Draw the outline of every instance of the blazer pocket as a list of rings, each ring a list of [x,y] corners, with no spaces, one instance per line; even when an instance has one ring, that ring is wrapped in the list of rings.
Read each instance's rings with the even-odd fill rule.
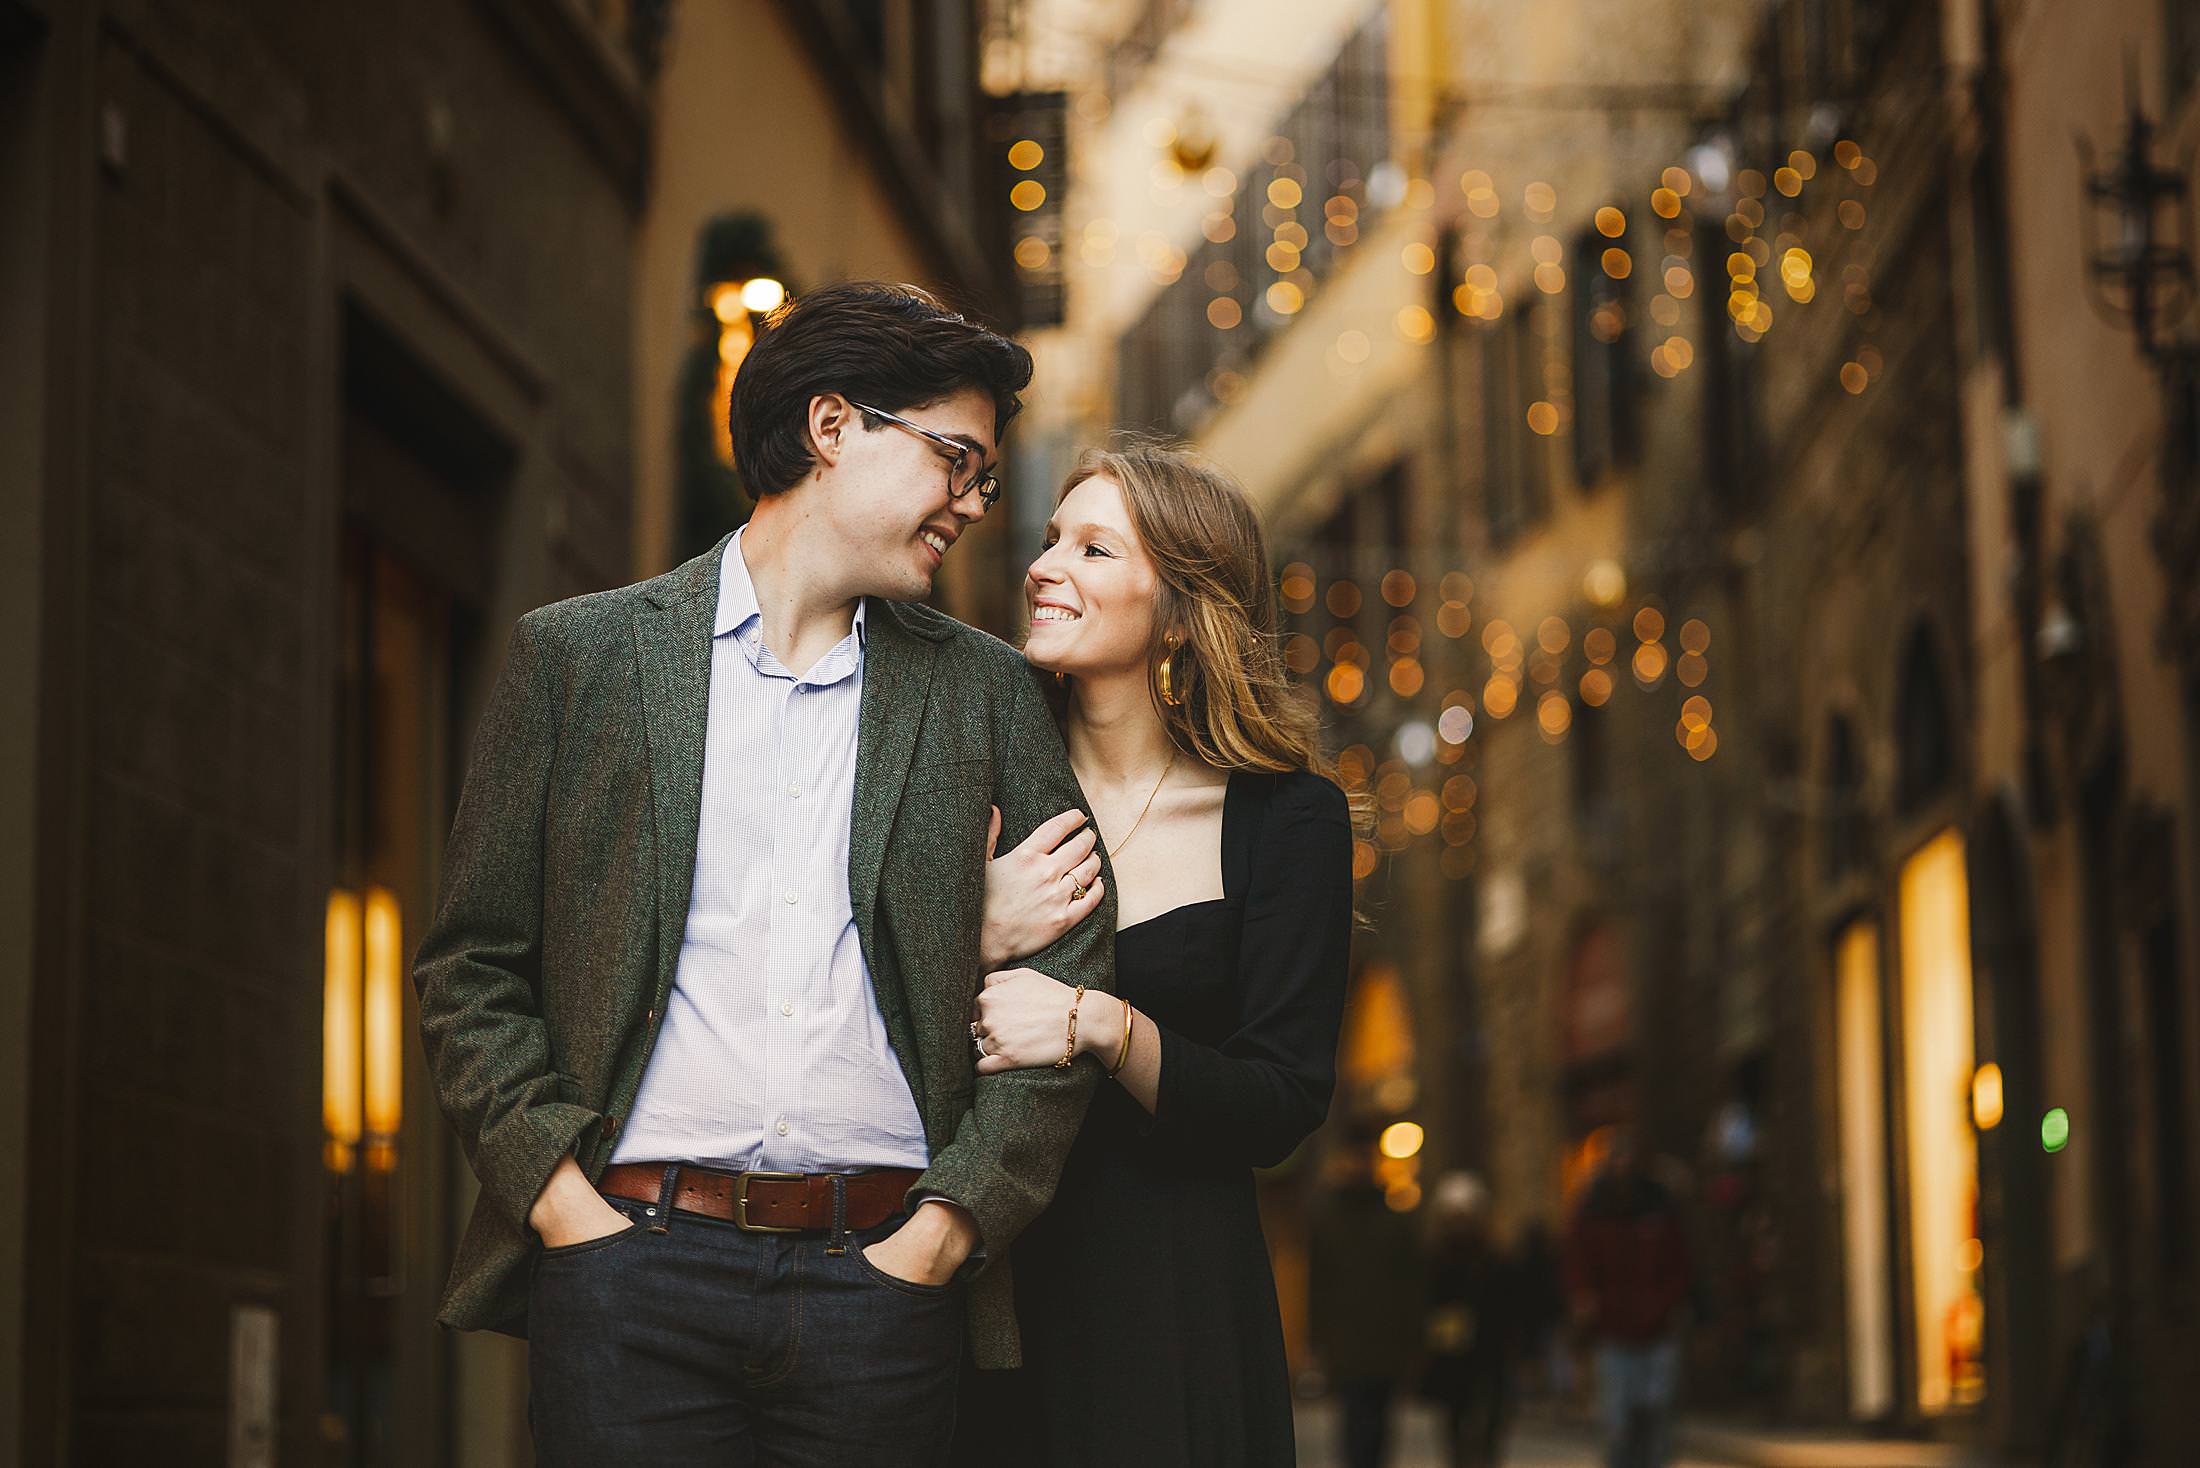
[[[927,761],[914,767],[904,790],[904,799],[944,790],[991,789],[991,762],[984,758],[959,759]]]

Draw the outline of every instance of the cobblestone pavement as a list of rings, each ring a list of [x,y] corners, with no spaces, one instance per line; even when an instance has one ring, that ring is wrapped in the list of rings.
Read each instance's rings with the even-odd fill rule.
[[[1520,1426],[1508,1439],[1504,1468],[1601,1468],[1600,1452],[1588,1425],[1535,1420]],[[1401,1406],[1394,1420],[1390,1459],[1384,1468],[1448,1468],[1440,1443],[1438,1416],[1434,1410],[1416,1403]],[[1297,1415],[1299,1468],[1342,1468],[1336,1413],[1332,1402],[1301,1402]],[[1682,1458],[1671,1468],[1713,1468],[1708,1461]]]
[[[1895,1440],[1870,1440],[1834,1434],[1749,1429],[1702,1421],[1684,1422],[1681,1431],[1681,1450],[1670,1468],[1993,1468],[1988,1460],[1946,1444]],[[1549,1417],[1531,1417],[1519,1424],[1508,1440],[1503,1468],[1601,1468],[1601,1454],[1592,1428],[1587,1422]],[[1420,1404],[1406,1404],[1397,1413],[1388,1468],[1447,1468],[1440,1444],[1436,1413]],[[1301,1402],[1297,1416],[1299,1468],[1342,1468],[1335,1410],[1331,1402]]]

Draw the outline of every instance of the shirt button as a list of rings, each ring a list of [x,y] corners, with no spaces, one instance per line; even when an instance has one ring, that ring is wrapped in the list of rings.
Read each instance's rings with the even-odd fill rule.
[[[788,787],[787,792],[790,798],[799,798],[802,793],[802,786],[798,783],[791,783]]]
[[[791,1001],[783,1001],[780,1007],[780,1011],[783,1016],[792,1017],[794,1013],[794,1007]]]
[[[798,903],[799,899],[799,892],[790,890],[785,893],[785,902],[791,905]]]
[[[785,1136],[789,1134],[791,1129],[789,1123],[783,1119],[776,1124],[776,1131],[778,1135]]]

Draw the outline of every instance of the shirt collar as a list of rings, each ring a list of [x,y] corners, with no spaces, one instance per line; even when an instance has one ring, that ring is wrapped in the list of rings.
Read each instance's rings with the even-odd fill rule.
[[[742,539],[746,529],[745,525],[735,532],[723,555],[713,630],[714,637],[734,632],[746,643],[761,638],[761,612],[758,598],[742,551]],[[858,598],[852,629],[860,649],[867,644],[866,617],[868,598]]]

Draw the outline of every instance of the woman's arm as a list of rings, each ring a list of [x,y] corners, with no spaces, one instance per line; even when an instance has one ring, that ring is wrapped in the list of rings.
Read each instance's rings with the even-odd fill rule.
[[[1341,791],[1320,776],[1285,776],[1272,798],[1245,903],[1238,978],[1239,1023],[1220,1046],[1208,1046],[1161,1027],[1141,1012],[1132,1013],[1130,1053],[1122,1057],[1126,1005],[1112,995],[1088,993],[1078,1006],[1075,1054],[1091,1056],[1106,1070],[1125,1060],[1115,1078],[1154,1118],[1157,1131],[1261,1167],[1280,1161],[1327,1115],[1344,1002],[1351,926],[1351,840],[1348,807]],[[978,1002],[978,1023],[988,1051],[979,1073],[1054,1063],[1066,1049],[1073,990],[1027,968],[989,974]]]
[[[1352,914],[1351,831],[1347,798],[1333,783],[1310,773],[1281,777],[1256,852],[1244,906],[1238,976],[1238,1024],[1219,1046],[1208,1046],[1140,1017],[1136,1028],[1153,1039],[1134,1038],[1133,1065],[1150,1064],[1155,1077],[1154,1134],[1197,1147],[1209,1156],[1235,1156],[1256,1167],[1279,1163],[1325,1119],[1334,1087],[1336,1054],[1347,988]]]

